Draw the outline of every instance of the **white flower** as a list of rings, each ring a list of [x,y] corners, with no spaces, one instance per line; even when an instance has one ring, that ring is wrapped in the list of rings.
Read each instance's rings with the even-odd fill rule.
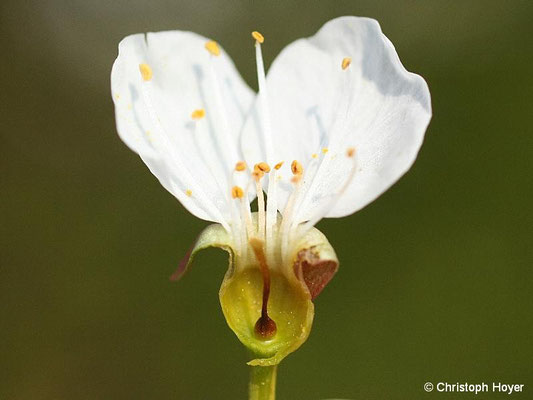
[[[407,171],[415,160],[431,116],[430,92],[423,78],[404,69],[392,44],[385,36],[375,20],[355,17],[341,17],[326,23],[314,37],[298,40],[285,48],[274,62],[265,79],[261,50],[262,35],[254,31],[259,91],[257,96],[242,80],[229,57],[216,43],[191,32],[175,31],[131,35],[122,40],[111,77],[118,132],[126,144],[139,155],[165,188],[170,192],[195,216],[220,224],[223,228],[211,242],[229,248],[242,265],[259,265],[262,257],[267,266],[267,275],[263,272],[263,281],[278,268],[281,274],[292,275],[296,252],[302,249],[302,239],[316,234],[312,228],[321,218],[346,216],[360,209],[378,197]],[[251,214],[250,203],[258,195],[258,214]],[[313,291],[307,283],[314,297],[325,284]],[[265,204],[263,189],[268,196]]]

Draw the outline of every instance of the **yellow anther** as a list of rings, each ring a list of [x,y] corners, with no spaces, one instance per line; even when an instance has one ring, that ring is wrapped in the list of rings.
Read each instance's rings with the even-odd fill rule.
[[[352,60],[351,57],[347,57],[343,58],[341,66],[343,70],[346,70],[350,65]]]
[[[260,171],[264,173],[266,173],[270,172],[270,166],[265,162],[260,162],[254,166],[254,172],[256,171]]]
[[[205,110],[203,109],[195,109],[191,114],[191,118],[195,120],[198,120],[204,117],[205,115]]]
[[[246,168],[246,163],[244,161],[240,161],[236,163],[235,168],[236,171],[244,171]]]
[[[329,149],[327,148],[323,148],[322,151],[323,155],[324,154],[328,153]]]
[[[120,95],[121,94],[117,93],[116,92],[115,97],[117,100],[120,99]]]
[[[205,47],[207,51],[211,54],[215,56],[219,56],[220,54],[220,49],[216,41],[209,41],[205,43]]]
[[[264,41],[264,36],[260,33],[257,31],[253,31],[251,34],[254,39],[259,43],[262,44]]]
[[[147,64],[145,63],[141,63],[143,64],[139,64],[139,69],[143,80],[145,81],[149,81],[151,80],[153,76],[153,72],[151,67]]]
[[[189,189],[188,188],[185,192],[188,197],[191,197],[192,195],[192,191]]]
[[[357,150],[353,147],[351,147],[347,149],[346,153],[347,157],[351,157],[350,158],[354,156],[356,151]]]
[[[291,165],[291,170],[294,175],[301,175],[303,172],[303,168],[301,164],[301,163],[296,160],[294,160]]]
[[[244,192],[242,188],[238,186],[233,186],[232,191],[231,189],[231,194],[234,199],[239,198],[239,199],[243,197],[244,196]]]
[[[255,181],[259,181],[265,174],[264,172],[258,169],[256,169],[251,173],[252,177]]]
[[[315,153],[314,153],[310,156],[315,159],[319,156]]]
[[[278,163],[274,166],[274,169],[279,170],[281,168],[284,163],[284,161],[282,161]]]

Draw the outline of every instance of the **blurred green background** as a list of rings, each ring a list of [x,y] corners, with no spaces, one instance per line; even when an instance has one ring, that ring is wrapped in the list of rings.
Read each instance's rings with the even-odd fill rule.
[[[108,76],[121,38],[130,33],[171,29],[192,30],[217,39],[231,55],[248,83],[255,88],[255,62],[249,32],[257,28],[268,38],[264,50],[267,65],[292,40],[313,34],[327,20],[344,14],[378,18],[386,35],[392,40],[406,68],[425,76],[432,93],[434,116],[416,164],[402,180],[374,203],[349,218],[323,221],[318,225],[335,247],[342,264],[339,273],[316,302],[316,320],[309,341],[280,366],[278,389],[279,399],[387,399],[474,398],[468,394],[424,393],[425,381],[524,383],[526,392],[509,397],[533,399],[533,262],[532,227],[533,1],[263,1],[186,1],[176,0],[128,1],[27,1],[3,0],[0,6],[0,42],[3,56],[0,67],[1,146],[0,399],[245,399],[248,356],[225,323],[216,295],[227,265],[225,252],[210,250],[199,255],[194,269],[178,285],[167,280],[205,223],[188,214],[161,186],[136,155],[127,149],[116,134]],[[477,398],[505,398],[500,393]]]

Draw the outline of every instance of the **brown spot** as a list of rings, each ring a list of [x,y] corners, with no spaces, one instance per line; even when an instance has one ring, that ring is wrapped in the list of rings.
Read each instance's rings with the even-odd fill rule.
[[[338,270],[338,262],[330,259],[325,260],[320,258],[315,246],[306,249],[300,250],[297,255],[294,265],[294,271],[297,277],[303,280],[308,288],[312,299],[316,298],[321,292]]]

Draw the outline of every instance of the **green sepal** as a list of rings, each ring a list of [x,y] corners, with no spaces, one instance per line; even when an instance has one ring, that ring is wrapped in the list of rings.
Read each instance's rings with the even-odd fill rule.
[[[220,248],[228,252],[229,258],[229,267],[231,268],[233,264],[234,254],[232,246],[232,240],[230,235],[221,224],[212,224],[204,229],[198,237],[194,244],[187,253],[180,263],[177,269],[170,278],[171,280],[176,281],[180,279],[188,270],[197,252],[210,247],[215,247]]]

